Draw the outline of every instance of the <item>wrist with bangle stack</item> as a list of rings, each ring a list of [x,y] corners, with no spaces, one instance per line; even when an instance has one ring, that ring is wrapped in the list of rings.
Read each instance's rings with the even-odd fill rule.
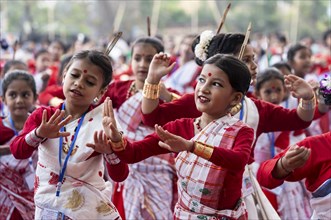
[[[200,157],[205,158],[203,159],[209,160],[211,157],[213,153],[214,149],[214,147],[198,141],[194,141],[193,146],[190,152],[194,153],[195,154]]]
[[[152,84],[148,82],[147,81],[146,79],[144,84],[143,91],[143,97],[149,99],[156,100],[154,99],[159,99],[160,94],[159,93],[159,84]]]
[[[307,100],[300,98],[299,105],[299,106],[302,110],[309,111],[315,109],[316,105],[316,98],[315,93],[312,98],[308,100]]]

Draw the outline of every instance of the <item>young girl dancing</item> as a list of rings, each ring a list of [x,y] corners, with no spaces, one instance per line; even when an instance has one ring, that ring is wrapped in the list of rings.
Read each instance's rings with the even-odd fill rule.
[[[95,98],[100,98],[104,93],[111,79],[112,69],[109,57],[100,52],[91,50],[92,51],[82,51],[74,55],[64,71],[63,90],[66,100],[58,107],[42,107],[34,111],[29,117],[24,126],[22,133],[14,139],[10,146],[13,155],[19,159],[28,158],[38,148],[38,165],[36,171],[34,186],[35,194],[34,199],[36,207],[35,219],[52,219],[57,218],[84,219],[120,219],[118,212],[110,200],[111,194],[111,186],[104,179],[104,157],[107,162],[108,174],[116,181],[123,181],[129,173],[127,165],[117,160],[113,160],[113,154],[101,154],[96,152],[91,148],[86,146],[105,144],[89,134],[95,130],[101,125],[102,117],[101,111],[102,107],[92,109],[92,103]]]
[[[37,99],[36,86],[33,76],[28,72],[20,70],[15,70],[6,74],[3,81],[3,99],[9,111],[9,115],[2,119],[0,118],[0,143],[1,147],[0,160],[0,219],[33,219],[34,217],[35,208],[33,200],[33,187],[35,170],[35,166],[37,162],[37,153],[33,153],[29,159],[19,160],[15,159],[11,154],[9,148],[9,144],[12,139],[19,134],[22,129],[24,124],[28,117],[31,110],[32,110]]]
[[[131,143],[122,137],[116,126],[110,101],[104,106],[108,116],[104,118],[103,123],[105,132],[110,141],[110,146],[120,159],[129,163],[135,163],[154,155],[172,152],[177,152],[176,165],[178,180],[179,199],[176,204],[174,213],[175,219],[221,219],[222,217],[230,219],[247,219],[246,209],[242,199],[241,184],[244,168],[248,161],[254,137],[253,129],[231,116],[229,112],[231,108],[240,102],[247,91],[251,80],[250,74],[245,64],[234,57],[229,55],[216,55],[205,62],[195,90],[195,102],[198,108],[202,113],[201,117],[181,119],[167,124],[163,127],[155,126],[156,133],[148,136],[143,140]],[[169,61],[166,55],[161,53],[154,56],[151,66],[149,71],[163,72],[168,70]],[[144,95],[148,97],[156,95],[151,92]],[[97,149],[101,152],[105,150],[101,148]]]

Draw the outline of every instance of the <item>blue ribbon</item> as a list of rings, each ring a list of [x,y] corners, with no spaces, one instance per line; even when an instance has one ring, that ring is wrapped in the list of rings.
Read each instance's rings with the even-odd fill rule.
[[[275,137],[274,132],[269,132],[271,133],[267,133],[269,140],[271,143],[271,157],[272,159],[275,155]]]

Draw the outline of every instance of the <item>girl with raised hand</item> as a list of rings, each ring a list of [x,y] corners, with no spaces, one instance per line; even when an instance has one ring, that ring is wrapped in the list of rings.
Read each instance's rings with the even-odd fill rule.
[[[107,161],[108,174],[116,181],[123,181],[128,174],[128,168],[126,164],[114,159],[112,154],[101,154],[86,146],[106,145],[106,142],[95,141],[96,137],[89,135],[101,125],[102,117],[101,111],[102,107],[93,108],[92,103],[95,98],[100,98],[104,93],[112,77],[112,68],[109,57],[100,52],[93,50],[89,51],[82,51],[74,55],[64,71],[63,86],[63,91],[66,99],[59,107],[42,107],[34,111],[27,120],[21,133],[12,142],[10,146],[13,155],[18,159],[25,159],[31,156],[34,151],[38,148],[38,165],[36,171],[34,187],[35,192],[34,201],[36,206],[35,219],[52,219],[57,218],[84,219],[120,219],[118,212],[110,200],[111,193],[111,186],[104,179],[104,159]]]
[[[296,109],[290,110],[256,99],[249,93],[244,97],[243,101],[233,108],[232,114],[249,125],[254,129],[255,138],[259,137],[261,133],[266,132],[293,130],[297,130],[305,128],[309,126],[313,118],[314,114],[316,99],[313,91],[309,84],[302,79],[293,75],[286,76],[286,83],[290,91],[300,102]],[[156,124],[163,125],[168,122],[181,118],[190,117],[199,117],[201,114],[195,106],[194,98],[194,94],[186,94],[180,98],[169,103],[159,104],[158,97],[144,97],[142,102],[143,122],[147,125],[152,126]],[[196,52],[196,62],[201,65],[205,59],[219,53],[230,54],[238,56],[244,40],[245,35],[239,33],[231,34],[226,34],[222,33],[217,35],[209,34],[201,34],[192,45],[192,49]],[[257,66],[254,60],[254,54],[253,47],[248,44],[245,48],[242,59],[247,66],[251,74],[253,85],[255,81],[257,72]],[[166,74],[165,72],[156,72],[150,71],[146,80],[145,85],[149,85],[149,88],[153,88],[154,93],[158,95],[158,83],[162,76]],[[248,209],[249,219],[256,219],[259,217],[254,214],[256,208],[252,203],[253,199],[251,196],[249,200],[245,200],[247,204],[252,204]],[[250,187],[244,190],[244,194],[248,196],[253,189]],[[243,181],[249,180],[247,174]],[[249,163],[254,161],[250,159]],[[244,184],[248,186],[252,184]]]
[[[35,170],[35,166],[37,162],[37,153],[32,154],[29,159],[19,160],[15,159],[11,153],[9,148],[9,144],[14,137],[18,135],[21,131],[25,122],[29,116],[29,112],[32,110],[37,99],[36,86],[33,76],[28,72],[20,70],[14,70],[6,74],[3,81],[3,100],[8,108],[9,112],[8,116],[4,118],[0,118],[0,143],[1,147],[0,158],[0,211],[1,209],[0,219],[33,219],[35,210],[33,199],[33,185]]]
[[[177,152],[176,167],[178,178],[178,187],[179,197],[175,207],[174,214],[175,219],[247,219],[246,209],[242,199],[241,182],[245,166],[248,161],[254,137],[253,129],[249,127],[239,120],[231,116],[230,111],[232,107],[239,103],[247,91],[251,80],[250,74],[245,64],[234,57],[229,55],[216,55],[205,62],[195,90],[195,102],[198,108],[202,113],[201,117],[195,118],[184,118],[167,124],[163,127],[155,125],[155,133],[138,142],[131,142],[126,138],[122,137],[121,133],[117,130],[112,111],[111,102],[105,106],[108,117],[104,118],[103,124],[105,133],[110,140],[110,145],[117,156],[122,160],[129,163],[135,163],[154,155]],[[157,72],[169,71],[167,59],[163,54],[156,54],[153,59],[150,70]],[[153,92],[149,92],[146,96],[153,96]]]
[[[119,202],[122,196],[126,219],[155,219],[157,217],[161,219],[170,219],[173,213],[172,204],[173,198],[173,194],[176,194],[176,189],[173,185],[175,176],[173,155],[169,154],[167,155],[157,156],[149,158],[136,164],[130,165],[130,174],[123,184],[115,188],[124,190],[116,190],[113,202]],[[124,134],[130,141],[138,141],[142,139],[153,132],[153,127],[147,126],[142,123],[141,116],[141,104],[143,97],[142,90],[154,55],[164,51],[164,47],[161,41],[154,37],[143,37],[138,39],[133,43],[132,50],[132,58],[131,63],[133,74],[136,79],[125,81],[114,81],[110,84],[104,97],[109,97],[112,101],[113,106],[116,111],[116,116]],[[163,86],[160,92],[159,102],[170,101],[174,98],[176,94],[170,92]],[[168,67],[169,72],[175,64],[174,63]],[[120,201],[117,205],[120,210],[121,205]],[[170,59],[166,59],[168,63]]]

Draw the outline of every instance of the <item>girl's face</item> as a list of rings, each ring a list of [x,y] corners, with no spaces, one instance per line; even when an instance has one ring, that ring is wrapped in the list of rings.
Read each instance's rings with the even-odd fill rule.
[[[246,44],[245,50],[243,56],[241,60],[245,63],[249,70],[251,75],[251,85],[255,85],[256,81],[257,69],[257,65],[255,61],[255,55],[254,50],[252,46],[248,44],[247,46]],[[236,54],[237,56],[239,55],[237,54]]]
[[[138,81],[144,82],[147,76],[150,64],[153,58],[153,57],[157,52],[157,50],[150,44],[143,43],[139,43],[134,46],[133,51],[131,64],[133,73]]]
[[[64,75],[64,80],[63,89],[66,99],[70,104],[84,108],[88,107],[92,103],[94,98],[98,97],[99,98],[102,96],[106,89],[102,89],[103,79],[104,81],[102,70],[97,66],[93,64],[89,61],[85,59],[76,59],[71,65]]]
[[[42,72],[46,70],[49,66],[51,61],[51,55],[48,53],[42,53],[44,54],[40,54],[36,60],[36,72]]]
[[[311,52],[309,49],[305,48],[302,49],[297,51],[294,56],[293,60],[291,63],[293,69],[295,74],[300,77],[304,77],[305,74],[309,73],[312,64],[311,61]]]
[[[285,89],[283,82],[279,79],[271,79],[263,83],[260,89],[257,93],[257,97],[262,100],[278,105],[281,103],[284,98],[286,94]]]
[[[13,80],[9,85],[4,95],[4,102],[7,106],[12,117],[22,117],[26,116],[33,107],[35,103],[36,99],[34,96],[33,92],[26,80],[18,79],[17,80]]]
[[[195,102],[198,110],[207,114],[213,119],[219,118],[227,114],[231,106],[233,106],[239,102],[243,96],[243,94],[239,92],[234,91],[230,83],[227,75],[220,69],[216,66],[212,64],[206,64],[203,68],[198,80],[195,90]]]

